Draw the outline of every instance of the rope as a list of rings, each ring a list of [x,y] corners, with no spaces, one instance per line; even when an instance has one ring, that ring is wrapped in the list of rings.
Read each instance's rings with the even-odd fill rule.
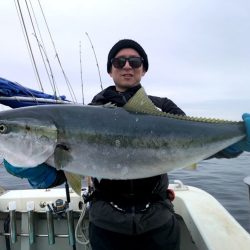
[[[84,218],[86,212],[87,206],[84,202],[83,206],[82,211],[76,226],[75,233],[75,238],[78,243],[82,245],[88,245],[89,243],[88,237],[86,235],[83,229],[80,230],[80,227]],[[82,239],[79,238],[81,237]]]

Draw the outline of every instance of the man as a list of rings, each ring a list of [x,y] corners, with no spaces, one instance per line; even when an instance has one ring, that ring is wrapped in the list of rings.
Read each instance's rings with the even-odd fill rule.
[[[94,197],[90,205],[89,217],[90,221],[89,233],[90,237],[90,242],[93,250],[110,249],[149,249],[160,250],[167,249],[176,250],[180,248],[180,229],[174,213],[172,204],[168,196],[167,190],[168,186],[168,176],[166,174],[143,179],[127,180],[121,180],[93,179],[94,189]],[[141,88],[141,80],[149,68],[147,55],[143,48],[135,41],[128,39],[124,39],[117,42],[111,49],[108,55],[107,70],[113,80],[115,85],[107,88],[95,96],[92,101],[91,105],[102,105],[110,102],[120,107],[126,104],[131,97]],[[153,96],[149,96],[153,103],[164,112],[175,114],[185,115],[186,114],[170,100],[166,98],[162,98]],[[250,145],[244,141],[236,145],[236,144],[218,153],[215,157],[222,157],[229,158],[238,156],[244,150],[250,151]],[[247,116],[248,126],[248,134],[250,131],[250,116]]]
[[[94,198],[90,206],[90,240],[93,250],[98,249],[179,249],[179,244],[180,238],[179,227],[173,211],[173,207],[167,196],[168,180],[167,174],[149,178],[133,180],[119,180],[93,179],[94,189]],[[111,86],[95,96],[91,104],[94,105],[102,105],[110,102],[121,107],[141,88],[140,82],[142,78],[148,70],[148,60],[147,55],[142,47],[137,42],[128,39],[124,39],[115,44],[108,54],[107,71],[113,79],[115,86]],[[149,96],[153,103],[163,111],[174,114],[184,115],[186,114],[170,100],[166,98],[162,98],[153,96]]]
[[[99,179],[93,178],[94,190],[94,196],[91,202],[89,214],[90,218],[90,227],[89,229],[90,241],[93,250],[106,249],[112,250],[133,249],[152,249],[156,250],[167,249],[175,250],[179,249],[180,241],[180,232],[178,223],[173,210],[173,206],[167,193],[168,183],[168,176],[166,174],[148,178],[132,180],[115,180]],[[128,39],[124,39],[119,41],[113,46],[108,55],[107,70],[113,80],[115,85],[107,88],[95,96],[92,101],[91,105],[102,105],[110,102],[120,107],[122,107],[141,87],[140,83],[142,78],[148,70],[148,60],[147,55],[142,47],[135,41]],[[28,169],[16,168],[5,161],[5,166],[9,172],[17,176],[28,179],[34,187],[41,188],[45,188],[49,185],[54,186],[65,181],[65,176],[59,171],[45,164],[38,165],[40,175],[36,173],[36,168]],[[220,152],[215,156],[227,158],[236,157],[244,151],[250,151],[250,115],[246,114],[242,117],[245,121],[248,137],[240,142],[235,144]],[[152,96],[149,96],[153,103],[163,111],[168,113],[185,115],[183,111],[179,108],[169,99]]]

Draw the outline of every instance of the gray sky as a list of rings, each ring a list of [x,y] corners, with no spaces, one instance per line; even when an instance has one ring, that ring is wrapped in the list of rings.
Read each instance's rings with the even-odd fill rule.
[[[123,38],[130,38],[136,40],[143,46],[149,57],[149,70],[142,81],[147,93],[170,98],[188,114],[193,116],[214,117],[235,120],[240,120],[242,113],[250,111],[250,0],[156,0],[152,1],[138,0],[54,0],[40,0],[59,55],[65,71],[71,83],[79,102],[81,102],[80,56],[79,45],[81,40],[82,54],[82,65],[85,103],[90,102],[93,96],[100,91],[100,83],[94,55],[85,32],[87,31],[93,43],[98,60],[104,88],[111,85],[112,81],[106,71],[107,54],[114,43]],[[18,82],[25,86],[40,90],[32,67],[15,6],[14,1],[0,0],[0,28],[1,32],[0,45],[0,77]],[[51,48],[49,37],[45,30],[36,0],[32,0],[33,5],[43,37],[46,49],[60,93],[70,98],[66,85],[56,63],[55,53]],[[53,94],[38,57],[37,57],[45,92]],[[25,11],[25,0],[19,0],[24,11],[26,23],[28,23],[28,17]],[[30,28],[32,47],[36,48],[35,39]]]

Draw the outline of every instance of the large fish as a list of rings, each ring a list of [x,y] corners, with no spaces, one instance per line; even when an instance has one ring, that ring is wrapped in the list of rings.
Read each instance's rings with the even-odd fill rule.
[[[112,179],[129,179],[142,178],[162,174],[172,170],[189,166],[206,158],[247,136],[243,122],[235,122],[220,120],[214,120],[171,115],[159,111],[148,98],[141,88],[122,109],[111,105],[102,106],[56,105],[36,106],[0,112],[0,151],[5,159],[13,165],[23,167],[33,167],[45,162],[58,169],[62,169],[68,172],[81,175]]]

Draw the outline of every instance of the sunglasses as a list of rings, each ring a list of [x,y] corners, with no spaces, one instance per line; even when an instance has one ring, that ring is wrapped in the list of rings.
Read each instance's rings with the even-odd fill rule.
[[[141,57],[119,57],[111,59],[111,62],[115,68],[122,69],[125,65],[128,60],[130,66],[133,68],[139,68],[142,64],[143,62],[143,58]]]

